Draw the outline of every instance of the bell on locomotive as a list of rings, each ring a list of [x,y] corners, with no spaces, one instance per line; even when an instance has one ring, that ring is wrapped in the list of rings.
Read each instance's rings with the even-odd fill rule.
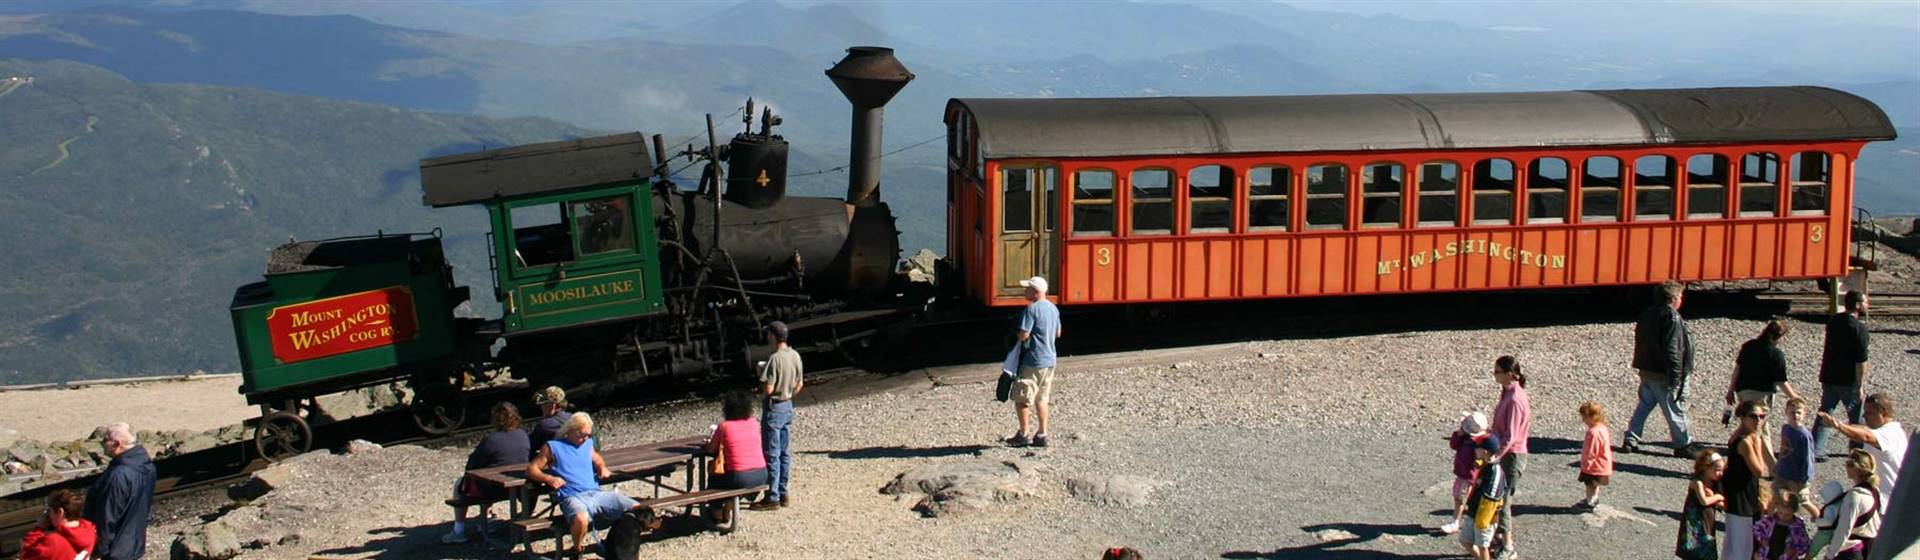
[[[760,120],[761,126],[758,134],[753,131],[754,101],[749,97],[742,119],[747,128],[732,139],[725,152],[728,163],[726,188],[723,197],[727,200],[753,209],[763,209],[775,205],[784,197],[787,175],[788,142],[778,135],[771,132],[772,127],[782,123],[781,117],[773,113],[771,107],[763,108]]]

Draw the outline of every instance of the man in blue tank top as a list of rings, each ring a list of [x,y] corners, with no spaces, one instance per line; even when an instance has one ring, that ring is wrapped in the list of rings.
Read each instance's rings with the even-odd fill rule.
[[[572,414],[558,439],[551,440],[537,452],[527,471],[528,480],[544,484],[553,489],[553,497],[558,503],[563,516],[569,518],[575,557],[580,557],[586,534],[593,522],[609,524],[625,512],[639,506],[636,501],[617,492],[602,491],[598,480],[612,476],[592,440],[593,420],[586,412]]]

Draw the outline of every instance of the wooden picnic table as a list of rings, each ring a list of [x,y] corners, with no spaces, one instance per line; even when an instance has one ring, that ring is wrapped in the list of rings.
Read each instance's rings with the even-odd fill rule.
[[[603,485],[629,480],[643,480],[653,486],[657,498],[663,489],[678,494],[694,492],[705,486],[708,455],[705,449],[707,436],[695,436],[627,447],[600,450],[601,455],[612,477],[598,481]],[[527,479],[528,462],[468,471],[466,475],[482,486],[505,491],[509,502],[509,522],[533,517],[536,493],[547,491],[546,485]],[[676,487],[665,482],[665,477],[683,468],[686,472],[684,486]]]

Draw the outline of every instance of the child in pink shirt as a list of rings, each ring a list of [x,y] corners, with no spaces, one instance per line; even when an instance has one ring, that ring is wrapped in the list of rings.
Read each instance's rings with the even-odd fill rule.
[[[1453,534],[1459,530],[1465,512],[1466,502],[1473,485],[1477,471],[1475,450],[1479,442],[1485,438],[1488,432],[1487,427],[1489,422],[1485,415],[1479,412],[1470,412],[1462,416],[1459,428],[1449,437],[1449,445],[1455,452],[1454,472],[1456,477],[1452,493],[1454,509],[1453,517],[1441,526],[1440,531],[1444,534]]]
[[[1587,428],[1582,448],[1579,479],[1586,487],[1585,498],[1574,505],[1576,509],[1592,510],[1598,506],[1599,487],[1608,485],[1613,471],[1614,458],[1611,443],[1611,435],[1602,406],[1594,401],[1585,401],[1578,410]]]

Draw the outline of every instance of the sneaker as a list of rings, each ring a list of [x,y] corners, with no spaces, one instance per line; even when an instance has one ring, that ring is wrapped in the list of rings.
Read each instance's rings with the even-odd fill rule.
[[[1502,551],[1497,555],[1495,557],[1496,560],[1518,560],[1519,557],[1515,549],[1509,548]]]
[[[1582,499],[1572,506],[1572,509],[1579,511],[1591,511],[1595,510],[1598,504],[1597,499],[1593,500]]]
[[[1024,433],[1017,433],[1003,440],[1006,444],[1012,447],[1022,447],[1027,445],[1031,442]]]
[[[461,544],[469,541],[470,535],[463,532],[449,532],[440,539],[441,543],[446,544]]]
[[[1629,439],[1622,442],[1618,451],[1622,454],[1631,454],[1639,452],[1639,444],[1637,441]]]
[[[1442,534],[1449,535],[1457,533],[1460,528],[1460,522],[1457,518],[1441,525],[1439,529]]]
[[[1048,434],[1042,433],[1034,436],[1030,444],[1037,447],[1047,447],[1049,444]]]

